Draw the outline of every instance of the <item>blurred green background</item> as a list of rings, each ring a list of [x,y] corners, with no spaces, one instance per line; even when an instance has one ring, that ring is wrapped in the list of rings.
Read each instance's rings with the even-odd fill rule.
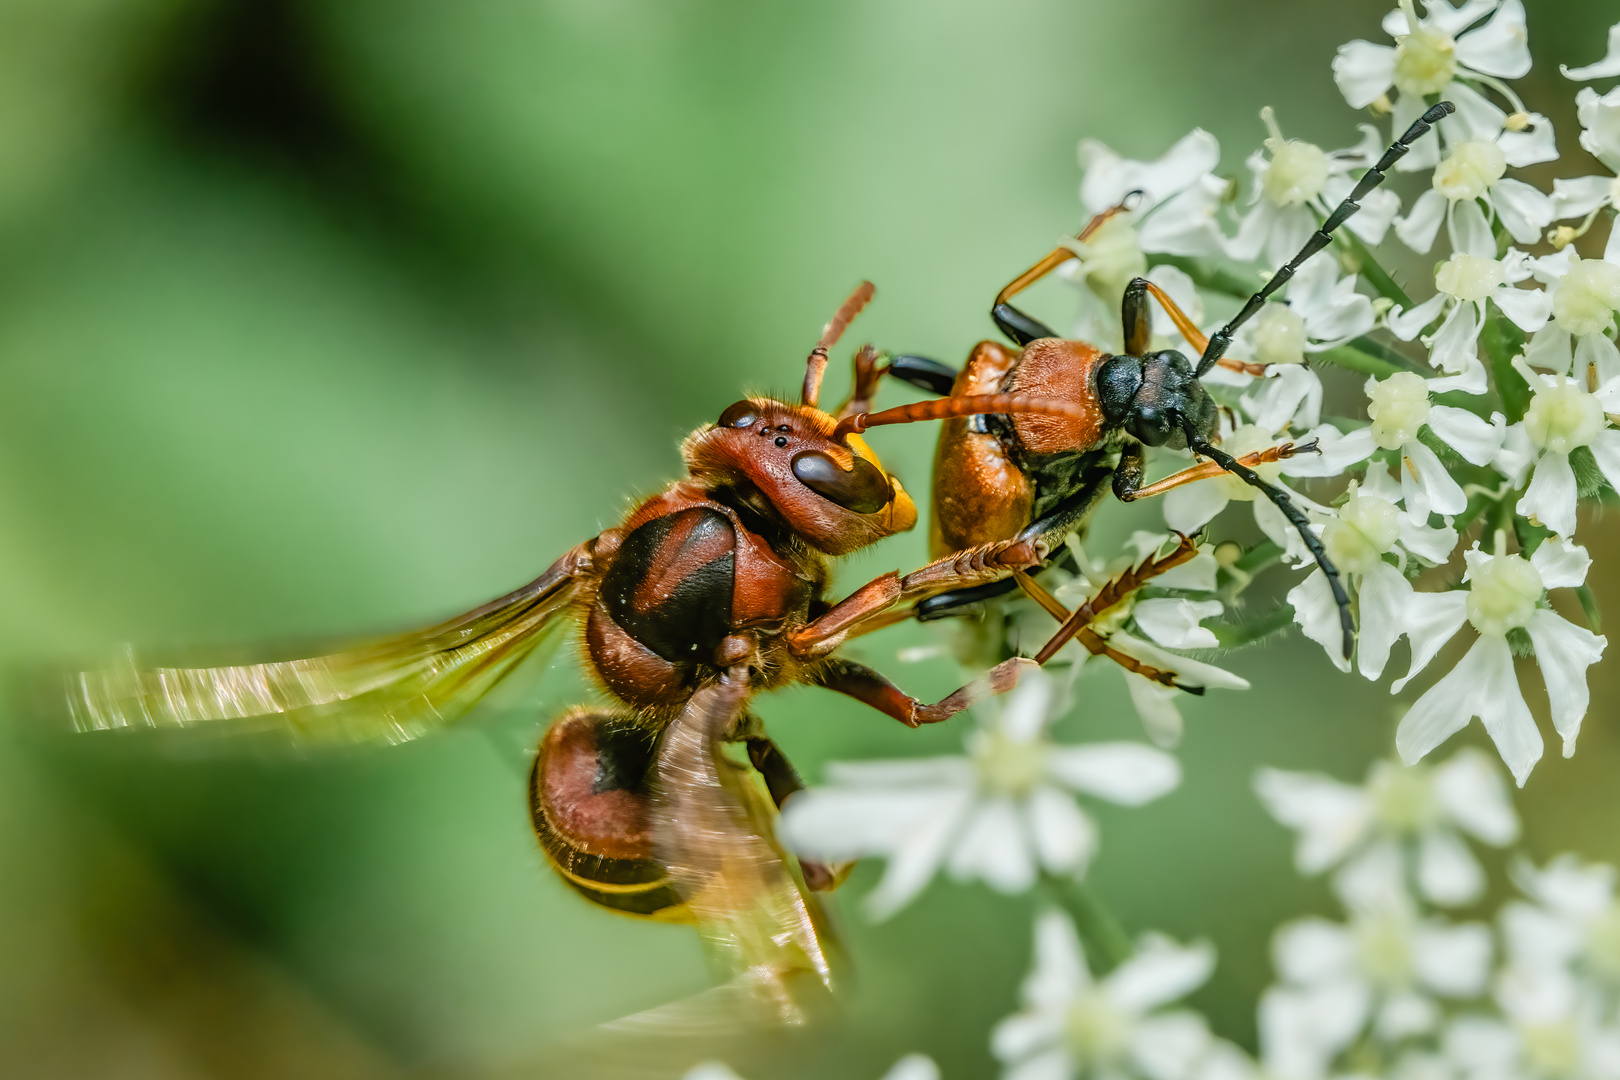
[[[749,389],[791,388],[822,321],[862,276],[880,288],[851,338],[956,360],[987,332],[988,298],[1079,219],[1074,143],[1084,135],[1148,158],[1196,124],[1221,138],[1230,174],[1262,136],[1257,109],[1276,104],[1285,132],[1333,147],[1356,137],[1328,69],[1337,44],[1378,33],[1385,3],[1197,0],[729,4],[689,0],[3,0],[0,13],[0,641],[9,661],[108,656],[120,643],[220,643],[364,633],[425,623],[507,591],[676,473],[676,440]],[[584,693],[565,651],[531,696],[404,748],[322,755],[182,754],[133,739],[40,740],[9,724],[0,742],[0,1074],[22,1077],[668,1076],[718,1053],[749,1077],[875,1076],[904,1051],[928,1051],[952,1078],[992,1075],[988,1027],[1012,1009],[1029,953],[1030,901],[942,883],[888,925],[867,925],[852,904],[882,868],[861,867],[841,899],[859,979],[843,1021],[797,1035],[635,1041],[592,1026],[703,988],[710,978],[694,935],[592,909],[547,872],[527,824],[521,771],[545,719]],[[1315,647],[1285,635],[1229,658],[1256,688],[1186,702],[1185,787],[1144,811],[1108,812],[1095,882],[1129,927],[1212,938],[1222,966],[1197,1000],[1224,1034],[1250,1043],[1271,928],[1288,915],[1330,908],[1325,889],[1292,874],[1288,836],[1263,816],[1248,787],[1257,764],[1326,769],[1353,780],[1389,745],[1395,708],[1383,690],[1337,675]],[[1617,858],[1615,666],[1594,670],[1594,708],[1575,760],[1544,759],[1523,796],[1530,852]],[[907,731],[840,697],[805,689],[760,705],[774,735],[812,778],[826,759],[954,751],[957,730]],[[1520,86],[1576,153],[1570,88],[1554,66],[1600,56],[1608,4],[1529,3],[1538,72]],[[1067,736],[1140,736],[1118,679],[1094,677]],[[900,627],[860,649],[925,698],[955,684],[946,662],[897,667],[892,651],[925,638]],[[896,429],[873,442],[915,491],[925,491],[932,432]],[[843,583],[922,560],[921,530],[849,561]],[[1098,518],[1103,537],[1121,537],[1157,511],[1111,505]],[[1072,301],[1054,285],[1034,303],[1061,326]],[[1616,529],[1595,522],[1586,542],[1613,551]],[[1600,577],[1599,598],[1620,613],[1620,582]]]

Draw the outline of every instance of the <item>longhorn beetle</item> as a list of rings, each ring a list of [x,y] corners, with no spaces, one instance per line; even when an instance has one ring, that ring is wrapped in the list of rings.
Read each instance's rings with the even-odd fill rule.
[[[1112,356],[1085,342],[1066,340],[1010,303],[1014,296],[1074,256],[1066,245],[1056,249],[1004,288],[994,301],[990,317],[1018,349],[985,340],[975,347],[961,372],[923,357],[899,356],[881,368],[869,353],[857,358],[857,399],[869,399],[884,372],[942,396],[967,397],[996,392],[1064,400],[1083,407],[1078,417],[1033,413],[949,419],[939,434],[932,494],[931,547],[936,558],[951,552],[980,566],[1004,566],[1000,580],[926,598],[913,609],[919,618],[940,617],[1021,586],[1061,621],[1060,631],[1035,657],[1042,663],[1077,633],[1092,652],[1104,652],[1102,640],[1085,627],[1106,605],[1102,596],[1071,615],[1017,567],[1042,562],[1091,514],[1110,486],[1120,501],[1131,502],[1228,471],[1259,490],[1288,518],[1325,574],[1339,609],[1346,659],[1353,649],[1354,627],[1347,591],[1307,518],[1283,490],[1261,478],[1253,468],[1316,449],[1313,445],[1284,444],[1236,459],[1217,447],[1217,407],[1199,380],[1217,364],[1258,375],[1264,365],[1244,364],[1225,357],[1234,335],[1320,249],[1418,138],[1455,109],[1444,100],[1426,111],[1384,154],[1297,253],[1208,340],[1165,292],[1142,277],[1131,280],[1123,295],[1124,353]],[[1195,365],[1177,350],[1150,352],[1150,296],[1158,301],[1187,340],[1202,351]],[[1144,486],[1144,446],[1186,448],[1208,460]],[[843,422],[852,431],[913,418],[914,406],[871,414],[857,413]],[[1160,559],[1134,571],[1139,583],[1172,565]],[[1123,206],[1099,214],[1078,236],[1083,242]],[[1173,673],[1143,672],[1174,686]],[[938,411],[939,402],[923,402],[921,407]]]

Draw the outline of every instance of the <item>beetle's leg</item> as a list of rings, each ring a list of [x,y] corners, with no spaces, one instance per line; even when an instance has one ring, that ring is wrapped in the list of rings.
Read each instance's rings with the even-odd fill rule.
[[[1122,317],[1126,355],[1143,356],[1150,347],[1152,321],[1148,303],[1149,294],[1158,301],[1191,347],[1201,353],[1207,348],[1208,340],[1194,322],[1164,290],[1147,279],[1138,276],[1127,285],[1122,302]],[[1252,375],[1263,375],[1269,365],[1237,360],[1223,356],[1218,362],[1220,367]]]
[[[788,798],[805,788],[798,773],[774,742],[762,734],[752,734],[745,741],[750,762],[763,779],[774,804],[780,811]],[[806,886],[815,891],[825,891],[835,888],[847,875],[854,863],[848,862],[829,864],[799,856],[799,862]]]
[[[902,380],[937,396],[947,396],[952,393],[958,372],[948,365],[933,359],[912,355],[900,355],[892,358],[886,370],[888,375]]]
[[[863,345],[857,352],[853,360],[854,375],[851,396],[845,401],[836,414],[840,419],[853,413],[870,411],[880,383],[884,375],[889,372],[890,365],[878,362],[881,355],[872,345]]]
[[[882,674],[860,663],[840,658],[829,659],[815,679],[818,684],[861,701],[911,727],[943,721],[981,700],[1006,691],[1015,686],[1023,672],[1034,666],[1034,661],[1016,657],[1001,663],[938,702],[930,705],[908,695]]]
[[[1105,639],[1090,630],[1090,624],[1150,580],[1190,560],[1197,552],[1196,542],[1184,535],[1176,550],[1161,558],[1150,558],[1108,582],[1097,594],[1072,613],[1034,581],[1023,576],[1018,583],[1055,617],[1063,615],[1059,629],[1033,659],[1043,665],[1076,635],[1082,635],[1082,643],[1095,654],[1106,655],[1139,674],[1170,686],[1179,686],[1174,673],[1149,667],[1108,646]],[[1086,640],[1087,633],[1093,640]]]
[[[1089,626],[1082,626],[1074,637],[1091,653],[1108,658],[1127,670],[1155,682],[1199,695],[1203,695],[1204,687],[1184,685],[1178,682],[1179,676],[1176,672],[1151,666],[1111,646],[1106,638],[1100,635]],[[1013,581],[1062,624],[1074,616],[1053,596],[1024,573],[1016,572]]]
[[[1141,474],[1138,470],[1132,478],[1123,471],[1116,473],[1115,494],[1122,502],[1130,502],[1163,494],[1175,488],[1197,481],[1227,475],[1227,470],[1213,461],[1205,461],[1182,470],[1152,484],[1140,486]],[[1239,464],[1252,468],[1258,465],[1274,463],[1305,453],[1317,452],[1316,440],[1302,444],[1286,443],[1254,452],[1237,459]]]
[[[1011,298],[1041,279],[1062,264],[1077,257],[1069,246],[1059,246],[1015,279],[999,292],[991,309],[991,316],[1000,330],[1018,345],[1023,346],[1036,339],[1058,337],[1057,332],[1010,304]],[[1123,203],[1097,214],[1076,237],[1079,242],[1086,242],[1112,217],[1130,208]]]

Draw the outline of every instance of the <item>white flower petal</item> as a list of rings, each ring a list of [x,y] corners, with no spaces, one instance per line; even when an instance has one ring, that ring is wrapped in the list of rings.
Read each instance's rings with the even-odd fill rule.
[[[1144,209],[1165,201],[1192,186],[1219,165],[1219,142],[1207,131],[1196,128],[1155,161],[1144,162],[1125,159],[1097,140],[1082,140],[1079,147],[1079,160],[1084,176],[1080,192],[1081,201],[1088,211],[1095,214],[1120,203],[1127,193],[1137,189],[1144,193]]]
[[[1414,440],[1401,446],[1403,458],[1403,492],[1409,509],[1416,511],[1420,508],[1414,497],[1420,490],[1422,494],[1421,503],[1436,513],[1449,516],[1461,513],[1467,507],[1467,496],[1434,452],[1421,442]]]
[[[901,1058],[883,1075],[882,1080],[941,1080],[941,1074],[938,1066],[929,1056],[919,1053],[912,1053]]]
[[[682,1076],[682,1080],[741,1080],[738,1074],[723,1062],[717,1061],[705,1061],[693,1066]]]
[[[1409,515],[1402,515],[1399,519],[1399,543],[1422,561],[1431,565],[1437,565],[1445,561],[1458,542],[1458,531],[1448,526],[1432,528],[1413,520]]]
[[[1577,489],[1575,477],[1568,455],[1544,450],[1535,463],[1532,479],[1524,494],[1515,506],[1516,512],[1533,520],[1562,536],[1571,536],[1576,527]]]
[[[1372,819],[1372,805],[1364,790],[1319,774],[1295,773],[1263,767],[1255,774],[1254,787],[1266,809],[1279,822],[1299,832],[1295,855],[1296,868],[1304,875],[1316,874],[1336,864],[1365,837]]]
[[[1403,617],[1410,603],[1413,588],[1401,572],[1388,564],[1380,562],[1362,575],[1359,590],[1360,625],[1357,640],[1357,662],[1360,673],[1369,680],[1377,680],[1381,676],[1394,643],[1405,630]]]
[[[1476,71],[1506,79],[1523,78],[1531,69],[1531,56],[1528,48],[1525,13],[1521,0],[1505,0],[1487,22],[1457,38],[1455,49],[1456,59]]]
[[[1415,592],[1409,601],[1405,619],[1406,630],[1412,655],[1411,666],[1406,676],[1394,682],[1391,693],[1399,693],[1408,681],[1425,668],[1443,645],[1455,635],[1467,618],[1467,593],[1463,589],[1437,593]]]
[[[1573,369],[1576,380],[1583,382],[1591,378],[1600,388],[1620,378],[1620,348],[1605,334],[1600,332],[1582,335],[1578,340],[1575,348]]]
[[[1614,177],[1601,175],[1573,178],[1555,179],[1553,199],[1557,220],[1582,217],[1594,210],[1611,203]]]
[[[997,891],[1014,894],[1029,890],[1037,877],[1028,837],[1013,802],[1003,797],[982,802],[969,818],[947,861],[947,869],[953,880],[966,881],[978,878]]]
[[[1026,1007],[1044,1012],[1062,1010],[1093,983],[1076,930],[1070,918],[1062,912],[1048,908],[1038,913],[1035,926],[1034,965],[1020,991]]]
[[[1075,1080],[1077,1066],[1067,1048],[1060,1045],[1022,1061],[1009,1065],[1001,1075],[1001,1080]]]
[[[794,850],[815,858],[834,861],[878,855],[887,855],[907,840],[919,826],[948,814],[968,789],[951,788],[878,790],[856,790],[833,788],[813,788],[798,793],[784,805],[781,823],[782,833]]]
[[[1205,546],[1189,561],[1171,569],[1158,577],[1157,583],[1164,588],[1204,592],[1214,592],[1217,586],[1218,567],[1213,546]]]
[[[1375,44],[1362,40],[1355,40],[1340,46],[1332,63],[1334,79],[1345,99],[1352,108],[1360,109],[1370,105],[1390,88],[1394,79],[1396,51],[1393,47]]]
[[[1613,171],[1620,165],[1620,95],[1613,90],[1601,96],[1590,88],[1584,88],[1576,94],[1577,116],[1583,129],[1579,139],[1581,145]],[[1615,235],[1611,231],[1611,246]]]
[[[1443,195],[1431,188],[1418,197],[1406,215],[1394,219],[1394,230],[1397,236],[1408,248],[1420,254],[1425,254],[1432,248],[1434,240],[1445,217],[1449,203]]]
[[[1189,1080],[1195,1068],[1210,1049],[1212,1038],[1204,1017],[1189,1010],[1178,1010],[1173,1012],[1157,1014],[1141,1020],[1129,1034],[1131,1056],[1136,1066],[1148,1080]]]
[[[1124,631],[1116,631],[1109,639],[1109,643],[1118,650],[1152,667],[1177,672],[1180,684],[1210,688],[1247,689],[1250,684],[1242,678],[1215,666],[1186,656],[1165,651]]]
[[[1331,662],[1342,671],[1349,672],[1351,665],[1350,660],[1343,655],[1343,631],[1336,601],[1325,575],[1319,568],[1314,570],[1289,592],[1285,599],[1294,608],[1294,618],[1305,636],[1321,645]]]
[[[1314,916],[1286,923],[1275,932],[1272,945],[1273,963],[1281,980],[1306,985],[1328,981],[1352,972],[1355,966],[1356,946],[1353,934],[1344,926]]]
[[[1459,374],[1429,379],[1428,389],[1431,394],[1436,394],[1454,391],[1474,395],[1485,393],[1488,388],[1488,384],[1483,363],[1476,357],[1468,357],[1462,370]]]
[[[1551,197],[1524,182],[1511,178],[1501,178],[1491,189],[1491,200],[1503,225],[1516,242],[1523,244],[1537,243],[1541,238],[1543,230],[1556,218],[1556,210]]]
[[[1553,611],[1540,609],[1533,613],[1526,629],[1533,643],[1546,686],[1554,727],[1562,737],[1564,757],[1571,756],[1590,700],[1585,669],[1598,662],[1606,646],[1606,639],[1567,621]]]
[[[1529,559],[1541,576],[1544,586],[1549,589],[1577,587],[1584,583],[1592,560],[1585,548],[1555,537],[1543,542]]]
[[[1452,375],[1463,371],[1470,361],[1477,361],[1477,346],[1479,330],[1478,312],[1475,303],[1459,303],[1451,311],[1431,338],[1424,339],[1431,345],[1430,364]]]
[[[1397,307],[1392,310],[1386,321],[1388,328],[1399,340],[1410,341],[1417,337],[1422,330],[1439,316],[1444,305],[1449,298],[1445,293],[1437,293],[1428,300],[1409,309]],[[1436,217],[1435,228],[1438,228],[1439,217]]]
[[[1439,1021],[1439,1011],[1434,1001],[1426,996],[1410,992],[1402,992],[1391,995],[1380,1008],[1374,1022],[1374,1029],[1381,1039],[1392,1042],[1431,1031]]]
[[[1056,1016],[1045,1013],[1022,1013],[1007,1017],[998,1023],[991,1033],[991,1049],[995,1057],[1004,1062],[1017,1062],[1040,1055],[1042,1058],[1061,1051],[1053,1047],[1062,1039],[1062,1017],[1060,1011]],[[1064,1080],[1072,1080],[1072,1073],[1065,1058],[1064,1071],[1051,1074]]]
[[[1144,220],[1139,230],[1139,243],[1144,252],[1200,257],[1224,254],[1227,240],[1216,224],[1216,215],[1222,205],[1221,197],[1226,188],[1226,183],[1213,177],[1206,177],[1207,183],[1200,182],[1166,201]]]
[[[1163,497],[1163,512],[1167,526],[1172,530],[1190,535],[1199,529],[1225,508],[1229,500],[1221,484],[1209,482],[1188,484],[1174,489]]]
[[[1486,466],[1500,449],[1506,430],[1505,419],[1499,414],[1493,414],[1494,424],[1466,410],[1444,405],[1431,405],[1428,422],[1433,433],[1473,464]]]
[[[958,792],[954,803],[942,807],[938,816],[924,819],[890,851],[884,874],[878,885],[864,898],[863,905],[870,919],[881,920],[890,917],[917,896],[933,878],[945,858],[948,847],[959,831],[973,804],[972,792]],[[787,804],[790,809],[802,794]]]
[[[1524,477],[1539,452],[1530,441],[1522,421],[1509,426],[1504,436],[1502,449],[1493,457],[1492,466],[1505,475],[1515,487],[1523,483]]]
[[[1084,874],[1096,849],[1098,839],[1096,826],[1075,804],[1072,796],[1047,786],[1039,786],[1031,793],[1026,808],[1029,827],[1038,860],[1044,868],[1055,873],[1079,876]]]
[[[1495,261],[1497,246],[1490,224],[1477,201],[1470,199],[1451,204],[1448,210],[1448,229],[1454,251]]]
[[[1203,984],[1214,971],[1215,953],[1211,945],[1202,942],[1184,946],[1158,934],[1144,934],[1139,941],[1137,952],[1103,980],[1102,985],[1107,997],[1119,1008],[1129,1014],[1140,1014],[1183,997]]]
[[[1590,65],[1576,68],[1560,65],[1560,70],[1566,78],[1578,81],[1587,81],[1620,75],[1620,23],[1609,28],[1606,54],[1602,59]]]
[[[1361,1033],[1370,1009],[1370,992],[1366,984],[1353,979],[1340,979],[1330,983],[1313,985],[1309,990],[1273,986],[1262,995],[1258,1015],[1265,1075],[1290,1080],[1320,1080],[1329,1075],[1329,1063]]]
[[[1175,701],[1183,692],[1120,668],[1133,705],[1149,739],[1159,748],[1170,749],[1178,745],[1183,735],[1184,723]]]
[[[1552,298],[1544,290],[1533,288],[1527,289],[1504,285],[1492,291],[1490,298],[1502,312],[1517,326],[1528,333],[1533,333],[1542,329],[1550,318],[1552,310]]]
[[[1499,847],[1513,843],[1519,836],[1519,823],[1508,792],[1495,765],[1483,752],[1473,748],[1463,748],[1436,767],[1433,774],[1434,791],[1440,805],[1457,826],[1483,842]]]
[[[1456,834],[1447,830],[1429,830],[1420,837],[1417,880],[1420,893],[1431,902],[1445,906],[1458,906],[1471,902],[1483,894],[1485,881],[1483,869],[1467,847]]]
[[[1477,715],[1520,787],[1543,752],[1542,740],[1518,686],[1511,651],[1505,639],[1491,635],[1482,635],[1454,670],[1423,695],[1402,720],[1397,731],[1397,748],[1406,763],[1414,763]]]
[[[1452,926],[1430,925],[1417,928],[1412,939],[1413,962],[1419,979],[1434,992],[1451,997],[1467,998],[1479,995],[1484,989],[1489,972],[1492,947],[1489,930],[1483,925],[1470,923]]]
[[[1055,691],[1054,680],[1042,670],[1035,669],[1022,676],[1017,686],[1001,698],[1001,707],[994,722],[1005,735],[1016,742],[1029,743],[1039,738],[1048,724],[1052,714],[1051,705]]]
[[[1557,160],[1559,156],[1553,126],[1548,117],[1538,112],[1528,112],[1528,124],[1520,131],[1503,131],[1497,138],[1498,144],[1504,152],[1507,164],[1517,169],[1535,164]]]
[[[1049,774],[1074,790],[1123,805],[1136,806],[1155,800],[1177,787],[1181,779],[1181,768],[1175,757],[1161,750],[1138,743],[1116,742],[1054,747],[1049,753],[1047,764]]]
[[[1222,602],[1215,600],[1198,602],[1172,598],[1156,598],[1137,602],[1131,613],[1138,626],[1150,639],[1168,648],[1183,649],[1216,648],[1219,643],[1213,632],[1199,624],[1204,620],[1220,616],[1224,610]]]
[[[1303,454],[1288,460],[1286,467],[1289,475],[1295,477],[1327,477],[1341,475],[1348,467],[1368,458],[1377,448],[1370,427],[1354,429],[1342,434],[1331,425],[1324,424],[1307,431],[1298,441],[1304,443],[1313,439],[1317,441],[1319,453]]]
[[[1378,917],[1401,913],[1410,905],[1403,848],[1396,839],[1387,838],[1376,841],[1351,858],[1334,874],[1332,884],[1342,904],[1354,911]]]
[[[1620,492],[1620,430],[1609,428],[1602,431],[1589,447],[1600,470],[1610,485]]]

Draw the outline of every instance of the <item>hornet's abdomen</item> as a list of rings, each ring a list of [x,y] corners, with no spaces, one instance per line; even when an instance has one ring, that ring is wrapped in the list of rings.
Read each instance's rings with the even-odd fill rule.
[[[586,622],[586,642],[594,664],[610,692],[634,705],[650,707],[676,700],[695,685],[700,665],[711,665],[721,641],[731,632],[735,589],[736,537],[732,523],[724,514],[706,507],[694,507],[647,521],[622,540],[602,581]]]
[[[556,720],[543,739],[531,775],[530,798],[533,823],[546,855],[569,884],[593,902],[627,914],[668,919],[683,917],[682,900],[668,883],[666,869],[653,858],[649,775],[653,761],[654,739],[646,729],[610,714],[578,709]]]

